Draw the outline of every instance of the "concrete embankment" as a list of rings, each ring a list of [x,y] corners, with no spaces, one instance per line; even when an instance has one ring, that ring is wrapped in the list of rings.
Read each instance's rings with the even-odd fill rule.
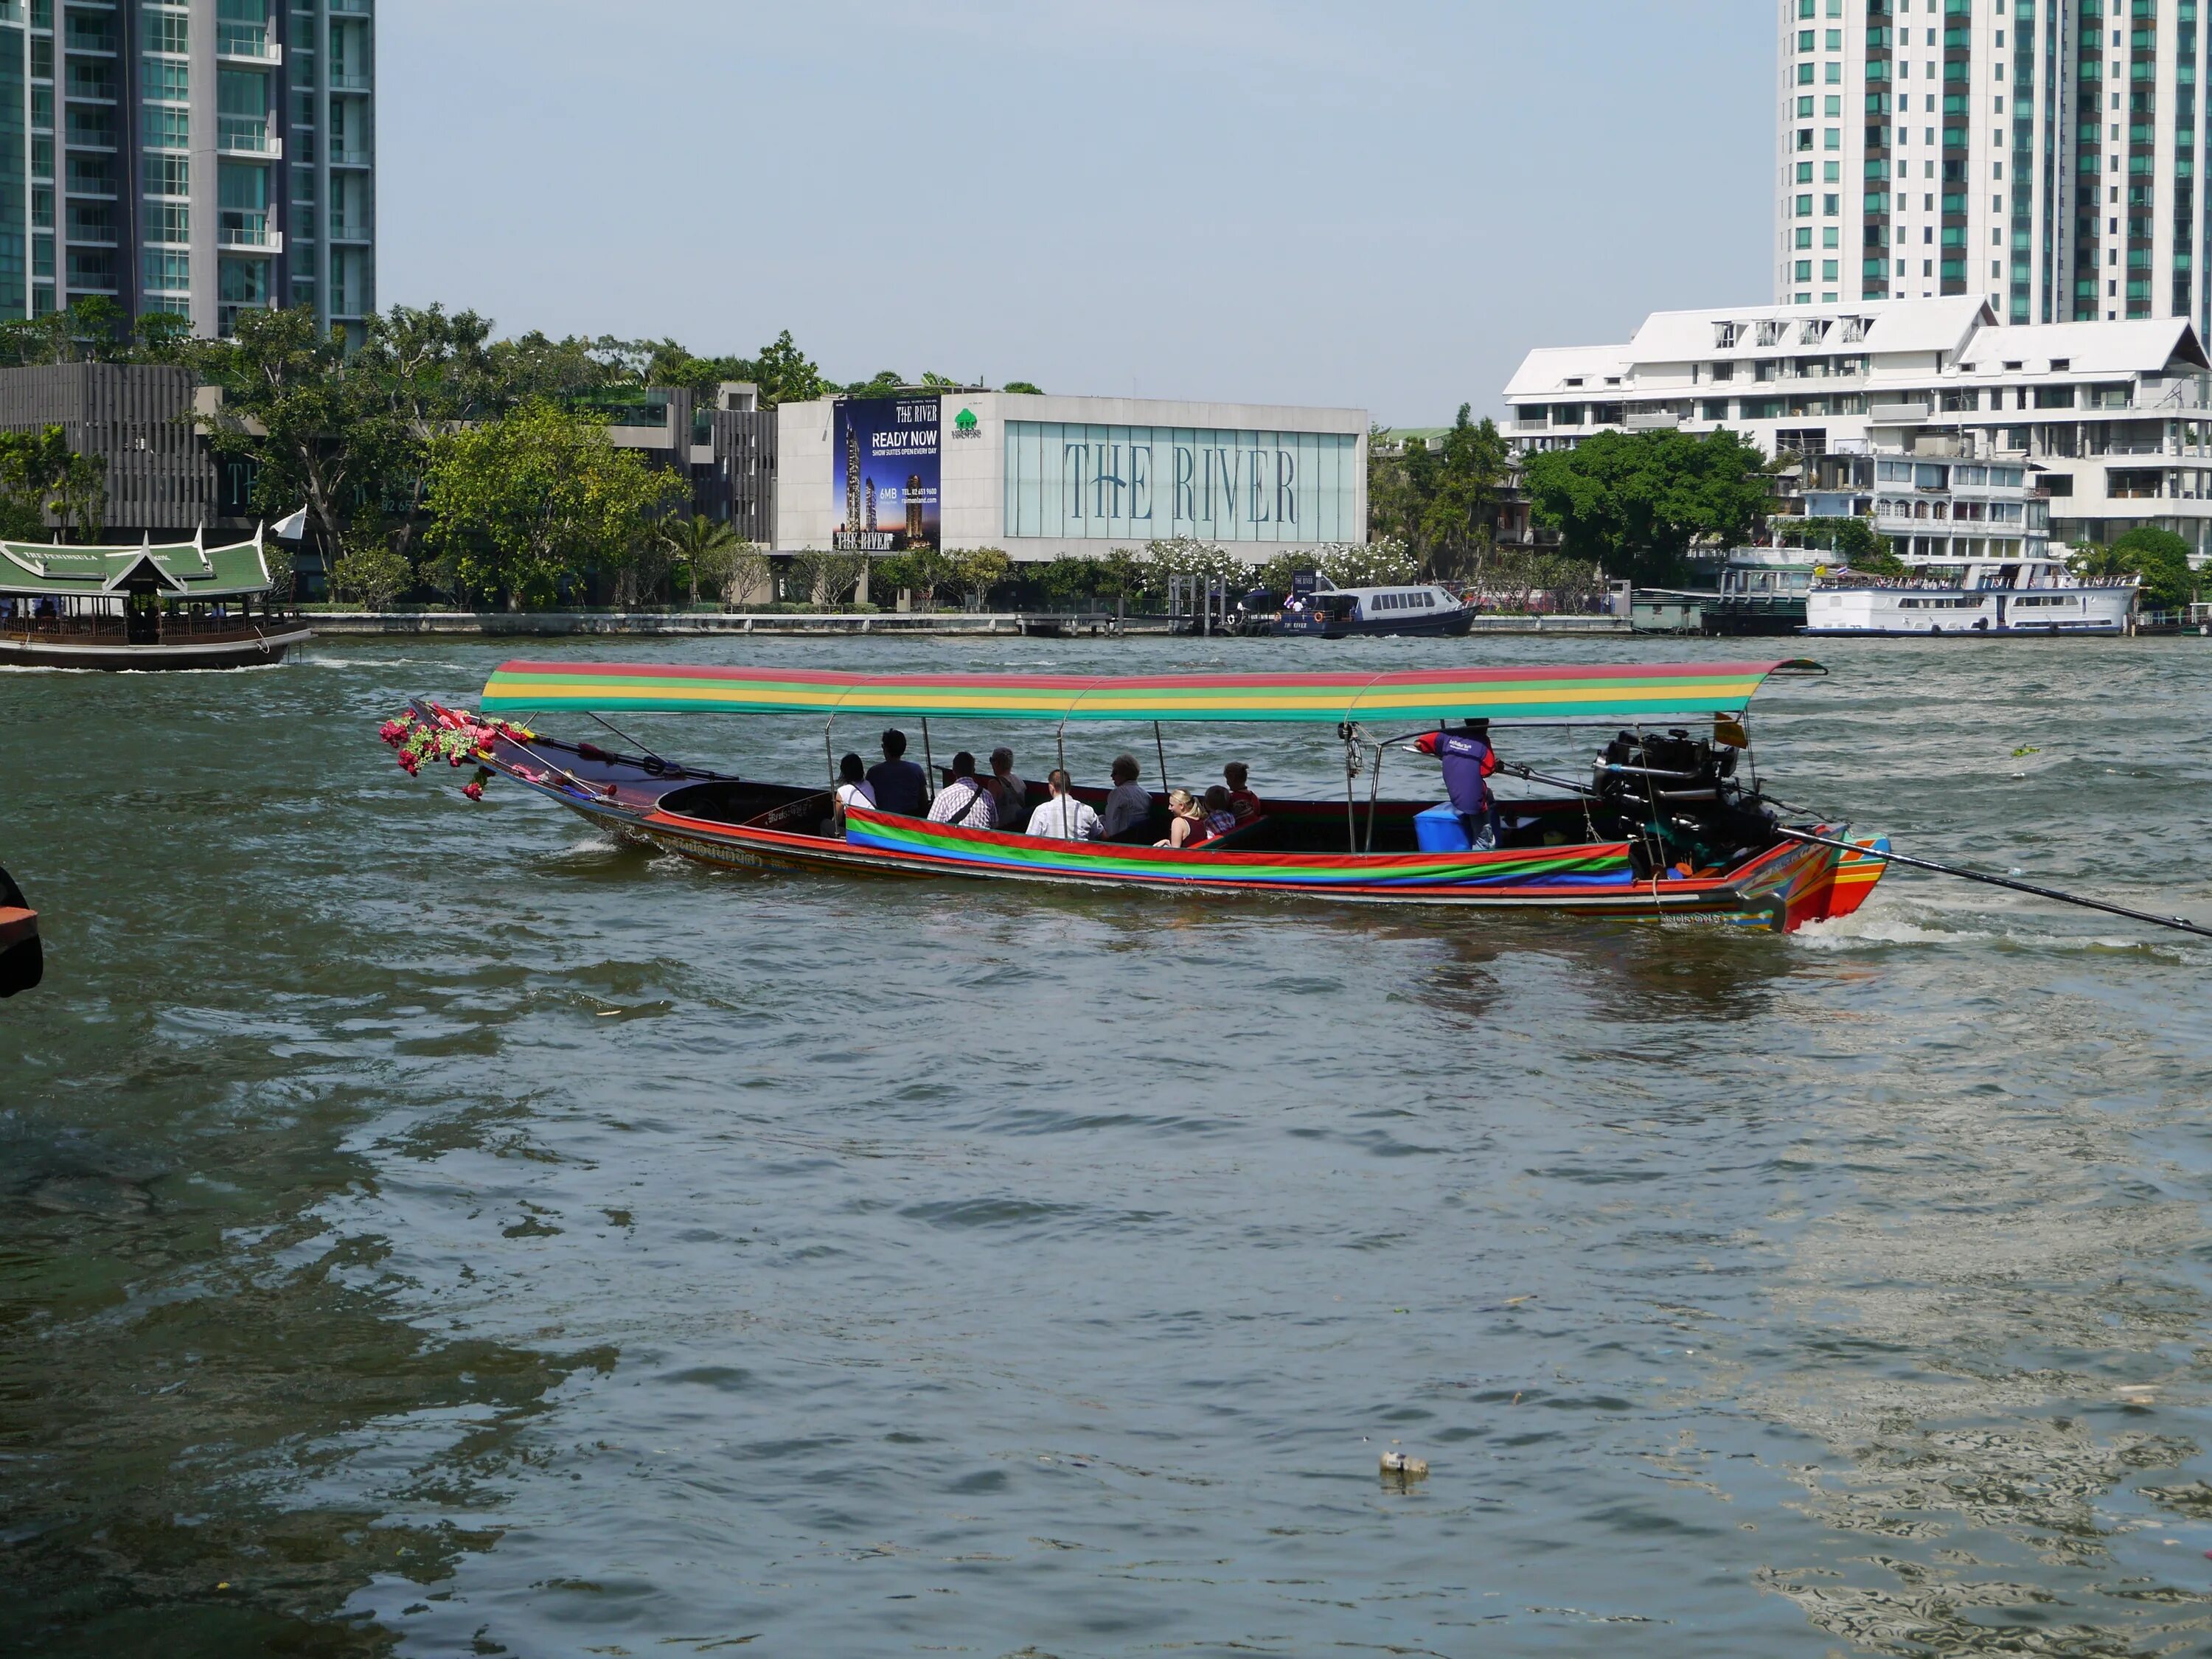
[[[451,637],[624,635],[654,636],[864,635],[1103,636],[1188,631],[1188,623],[1158,617],[1024,613],[616,613],[609,612],[310,611],[306,618],[317,634],[326,636],[447,636]],[[1630,629],[1622,619],[1603,617],[1484,616],[1474,619],[1475,634],[1626,635]]]

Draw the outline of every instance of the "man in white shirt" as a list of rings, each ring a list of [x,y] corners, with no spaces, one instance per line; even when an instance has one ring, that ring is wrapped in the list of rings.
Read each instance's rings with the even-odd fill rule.
[[[1079,841],[1097,841],[1104,835],[1101,818],[1088,805],[1071,796],[1071,780],[1065,770],[1055,769],[1048,775],[1052,799],[1036,809],[1029,822],[1027,833],[1033,837]]]
[[[1139,766],[1133,756],[1124,753],[1112,763],[1111,774],[1115,787],[1109,796],[1103,814],[1103,836],[1115,839],[1132,828],[1149,825],[1153,809],[1151,796],[1139,781]]]

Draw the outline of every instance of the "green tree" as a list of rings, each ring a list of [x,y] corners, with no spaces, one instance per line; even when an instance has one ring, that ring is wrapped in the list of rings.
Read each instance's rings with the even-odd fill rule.
[[[220,408],[198,418],[216,453],[256,462],[253,506],[267,518],[284,517],[304,501],[325,556],[334,558],[343,545],[346,521],[362,499],[374,493],[394,468],[416,459],[421,438],[405,409],[379,395],[369,376],[349,374],[343,337],[320,329],[310,307],[241,310],[232,340],[200,346],[200,367],[224,392]]]
[[[74,529],[82,531],[87,540],[96,539],[103,525],[106,495],[105,460],[72,452],[63,427],[52,424],[36,433],[0,433],[0,489],[18,510],[9,514],[10,539],[46,539],[45,515],[53,514],[66,541]]]
[[[195,342],[189,319],[175,312],[151,311],[141,313],[134,326],[135,347],[131,354],[136,361],[147,363],[175,366],[191,366]]]
[[[1013,380],[1006,383],[1002,389],[1008,393],[1032,395],[1043,395],[1042,387],[1025,380]]]
[[[408,558],[395,547],[386,529],[363,516],[349,526],[339,555],[331,568],[330,581],[333,595],[355,601],[371,611],[382,611],[414,585],[415,573]]]
[[[1498,488],[1509,471],[1510,458],[1507,444],[1491,418],[1470,422],[1471,405],[1462,404],[1454,425],[1433,452],[1423,445],[1423,459],[1434,453],[1435,465],[1420,465],[1418,532],[1413,544],[1432,575],[1479,577],[1482,558],[1493,541]]]
[[[674,515],[664,521],[659,533],[676,560],[678,576],[688,583],[690,605],[697,605],[702,586],[718,594],[725,588],[732,560],[743,544],[732,526],[697,514]]]
[[[915,603],[924,610],[934,608],[939,594],[957,586],[957,573],[951,558],[938,549],[921,546],[878,561],[875,570],[887,586],[906,590],[914,595]]]
[[[869,564],[866,554],[839,550],[805,550],[792,556],[787,569],[788,580],[807,595],[805,602],[823,609],[836,609],[846,604]]]
[[[846,395],[856,397],[882,397],[893,395],[908,383],[896,370],[879,370],[872,380],[851,383],[842,388]]]
[[[636,451],[615,449],[602,426],[534,400],[495,420],[440,434],[430,444],[428,466],[430,547],[452,557],[458,578],[470,590],[501,597],[509,610],[550,604],[593,566],[620,568],[652,531],[678,486],[673,475],[648,467]]]
[[[2140,579],[2140,605],[2144,610],[2160,611],[2177,610],[2191,603],[2200,582],[2188,565],[2190,544],[2177,532],[2142,525],[2125,532],[2107,548],[2090,547],[2075,562],[2081,574],[2102,578],[2133,574]]]
[[[362,344],[339,368],[345,394],[382,439],[354,483],[349,518],[365,514],[400,558],[413,565],[427,524],[425,464],[431,436],[453,422],[484,418],[507,404],[493,364],[489,320],[467,311],[449,314],[435,303],[424,310],[400,306],[367,319]]]
[[[1002,550],[988,547],[958,550],[951,555],[954,579],[967,598],[971,610],[981,610],[987,601],[991,590],[1006,579],[1011,569],[1011,560]]]
[[[1675,431],[1598,434],[1577,447],[1531,454],[1523,464],[1523,477],[1536,520],[1561,530],[1564,552],[1597,563],[1607,574],[1644,585],[1662,585],[1680,577],[1687,551],[1700,537],[1728,545],[1749,540],[1770,499],[1765,460],[1758,448],[1725,428],[1698,438]]]
[[[1895,556],[1888,538],[1877,532],[1869,518],[1853,516],[1788,521],[1782,533],[1785,544],[1800,548],[1832,550],[1850,569],[1867,574],[1902,575],[1907,567]]]
[[[1368,448],[1369,535],[1394,536],[1410,544],[1419,538],[1427,473],[1433,463],[1422,440],[1395,441],[1389,428],[1370,424]]]
[[[535,330],[515,337],[495,343],[488,350],[489,365],[499,399],[507,407],[535,398],[556,399],[577,392],[609,385],[613,376],[607,365],[593,356],[591,341],[573,336],[557,341]]]
[[[749,380],[757,385],[763,405],[772,407],[785,402],[804,402],[821,398],[833,389],[822,375],[817,366],[796,346],[787,328],[762,350],[749,366],[749,374],[734,377]]]

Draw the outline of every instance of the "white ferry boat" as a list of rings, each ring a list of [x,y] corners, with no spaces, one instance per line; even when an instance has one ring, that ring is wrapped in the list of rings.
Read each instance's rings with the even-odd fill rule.
[[[1896,578],[1873,578],[1846,570],[1817,579],[1807,599],[1807,635],[2116,635],[2129,632],[2137,594],[2134,578],[2086,583],[2071,574],[2063,558],[2021,556],[2001,560],[1943,559],[1906,555],[1909,574]]]

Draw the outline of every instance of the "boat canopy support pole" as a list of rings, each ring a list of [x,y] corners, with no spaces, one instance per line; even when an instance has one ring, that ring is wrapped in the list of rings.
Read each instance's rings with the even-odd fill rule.
[[[1904,866],[2002,888],[2212,939],[2212,930],[2179,917],[2167,917],[2011,878],[1941,864],[1814,833],[1777,826],[1776,833],[1782,837],[1805,843],[1818,845]]]
[[[1349,720],[1340,726],[1340,734],[1345,745],[1344,758],[1347,832],[1347,853],[1356,853],[1358,849],[1355,781],[1358,768],[1355,727]]]
[[[1157,751],[1163,785],[1164,794],[1171,788],[1164,757],[1164,750],[1160,722],[1156,720],[1154,724]]]
[[[1380,779],[1385,751],[1382,744],[1373,744],[1372,750],[1370,800],[1363,852],[1371,854],[1378,804]]]
[[[922,717],[921,721],[925,749],[925,803],[933,802],[936,775],[931,749],[927,717]]]

